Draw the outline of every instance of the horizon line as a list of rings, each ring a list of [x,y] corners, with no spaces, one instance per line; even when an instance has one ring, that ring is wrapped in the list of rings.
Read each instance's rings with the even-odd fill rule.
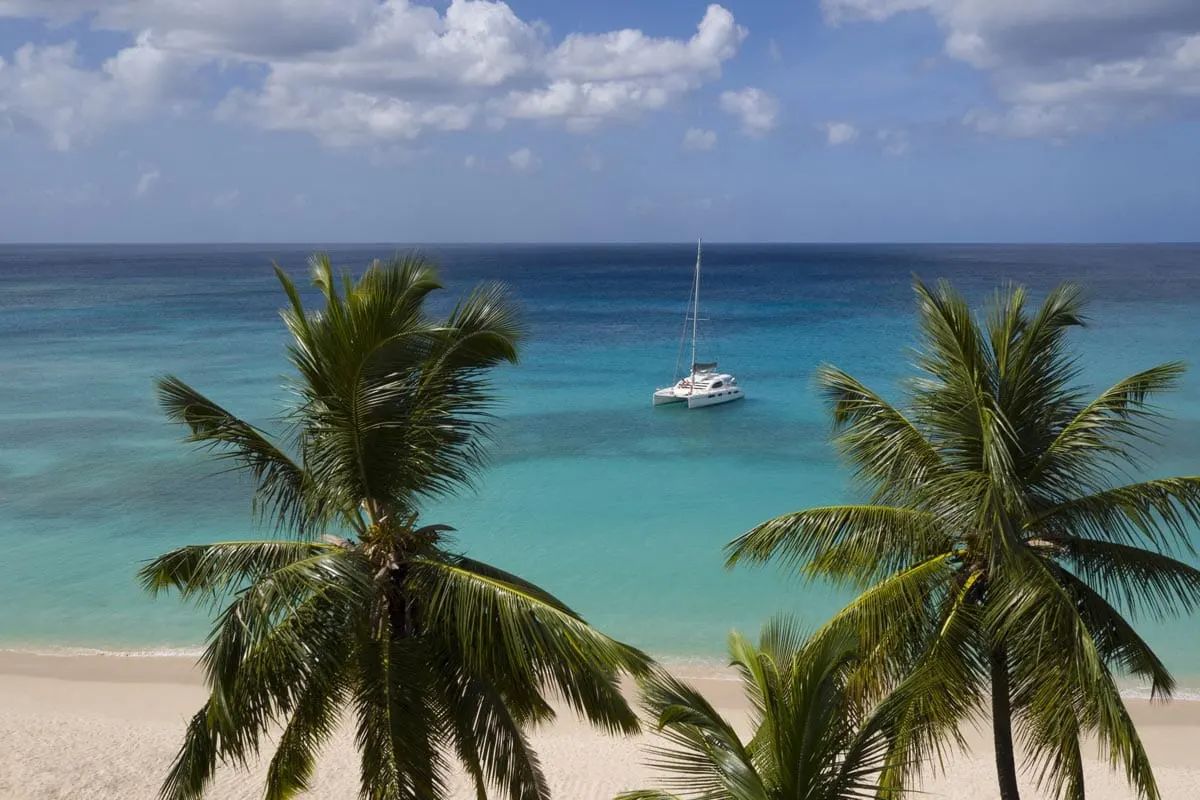
[[[422,241],[354,240],[319,242],[262,240],[206,241],[16,241],[0,240],[0,247],[112,247],[116,246],[139,247],[209,247],[222,246],[310,248],[320,249],[357,247],[577,247],[694,246],[694,240],[648,240],[572,241],[566,240],[508,241]],[[1092,246],[1104,247],[1127,246],[1175,246],[1200,245],[1200,240],[998,240],[958,241],[951,240],[807,241],[761,240],[706,240],[704,245],[727,246],[746,246],[817,247],[936,246],[1015,247],[1051,246],[1075,247]]]

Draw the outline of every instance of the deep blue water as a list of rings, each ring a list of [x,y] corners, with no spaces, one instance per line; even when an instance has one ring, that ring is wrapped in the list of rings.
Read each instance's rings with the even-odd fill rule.
[[[1026,283],[1037,295],[1061,280],[1081,281],[1091,298],[1091,326],[1077,335],[1088,381],[1098,384],[1164,360],[1195,360],[1200,342],[1200,246],[706,246],[703,302],[707,330],[701,355],[717,357],[744,384],[747,401],[701,411],[650,408],[650,392],[672,378],[695,248],[680,246],[430,246],[449,288],[443,303],[481,279],[506,280],[523,303],[532,332],[520,366],[497,373],[503,403],[493,462],[477,492],[432,505],[428,517],[454,525],[465,550],[545,584],[607,631],[663,655],[718,656],[731,627],[753,630],[773,611],[787,609],[818,625],[846,598],[820,586],[800,586],[769,570],[724,572],[720,550],[727,540],[770,515],[850,498],[847,474],[828,446],[828,423],[810,382],[816,365],[828,360],[889,393],[906,372],[913,333],[912,275],[947,279],[976,301],[1006,280]],[[251,537],[248,486],[182,445],[156,409],[151,380],[173,372],[233,411],[267,426],[283,394],[284,332],[276,312],[284,300],[270,268],[273,259],[305,283],[306,247],[0,247],[0,646],[150,649],[196,646],[205,635],[205,618],[171,599],[152,601],[138,592],[133,575],[140,561],[182,543]],[[1166,405],[1178,417],[1153,466],[1162,475],[1200,472],[1200,381],[1194,375]],[[1200,620],[1146,626],[1147,635],[1181,673],[1200,676]],[[333,248],[334,261],[356,270],[393,247]]]

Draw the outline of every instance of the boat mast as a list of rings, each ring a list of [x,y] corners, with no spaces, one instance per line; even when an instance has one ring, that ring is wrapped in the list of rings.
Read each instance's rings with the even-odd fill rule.
[[[699,309],[700,270],[701,264],[701,250],[702,240],[698,238],[697,251],[697,256],[694,275],[693,322],[692,345],[691,372],[694,391],[694,381],[696,369],[696,350],[697,328]]]

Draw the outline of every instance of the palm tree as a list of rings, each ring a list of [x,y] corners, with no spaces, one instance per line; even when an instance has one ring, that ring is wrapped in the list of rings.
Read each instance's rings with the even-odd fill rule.
[[[764,627],[758,648],[735,633],[730,638],[730,652],[753,713],[753,736],[745,744],[733,728],[695,688],[658,670],[643,681],[644,704],[667,746],[651,748],[651,766],[662,772],[667,791],[643,790],[620,794],[616,800],[861,800],[877,797],[875,778],[884,767],[888,752],[886,740],[888,712],[885,704],[873,713],[853,683],[858,660],[858,641],[848,630],[806,642],[793,622],[778,617]]]
[[[173,377],[158,382],[159,397],[169,419],[188,425],[191,440],[252,477],[258,514],[291,537],[180,547],[146,564],[139,576],[152,594],[166,589],[220,609],[201,660],[211,694],[187,727],[183,745],[162,787],[163,798],[200,798],[220,762],[247,763],[271,731],[282,731],[267,773],[267,798],[288,798],[309,787],[317,752],[345,715],[352,720],[361,761],[361,796],[375,800],[432,800],[442,796],[454,760],[467,770],[481,800],[492,786],[514,800],[547,799],[548,788],[525,728],[555,716],[549,699],[556,695],[595,724],[613,732],[635,732],[638,719],[618,690],[622,672],[643,673],[647,657],[596,632],[562,602],[535,585],[454,551],[444,524],[418,525],[420,501],[468,486],[483,462],[491,396],[486,374],[501,362],[516,362],[521,329],[515,308],[500,285],[479,285],[441,321],[425,313],[426,298],[441,286],[430,264],[416,256],[374,265],[355,282],[347,273],[337,280],[326,256],[312,259],[313,282],[325,298],[322,312],[308,313],[291,279],[275,268],[291,304],[281,314],[290,333],[294,399],[285,412],[286,434],[274,439]]]
[[[1115,676],[1126,673],[1148,682],[1154,697],[1169,697],[1175,684],[1167,668],[1128,620],[1139,613],[1157,618],[1194,609],[1200,599],[1200,572],[1177,558],[1195,552],[1188,533],[1200,517],[1200,476],[1131,480],[1144,446],[1156,440],[1164,419],[1150,400],[1178,383],[1184,367],[1171,362],[1131,375],[1089,401],[1079,384],[1080,366],[1065,344],[1068,332],[1083,323],[1081,295],[1073,286],[1060,286],[1031,314],[1022,287],[997,292],[982,323],[945,282],[932,289],[917,281],[920,346],[915,359],[920,375],[906,386],[904,409],[892,405],[853,377],[828,365],[817,376],[832,412],[837,443],[869,493],[869,503],[807,509],[764,522],[729,544],[729,564],[777,559],[807,577],[821,577],[864,590],[825,630],[852,629],[861,636],[878,692],[904,682],[910,704],[883,784],[901,787],[906,769],[917,757],[963,741],[957,729],[991,705],[999,786],[1003,800],[1018,799],[1014,736],[1040,786],[1066,798],[1084,798],[1080,736],[1097,734],[1102,751],[1144,798],[1159,798],[1150,763],[1119,694]]]

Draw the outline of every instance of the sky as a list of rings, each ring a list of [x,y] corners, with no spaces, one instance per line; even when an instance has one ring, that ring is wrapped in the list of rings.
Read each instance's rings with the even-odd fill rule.
[[[439,0],[0,0],[0,242],[530,242],[677,241],[954,242],[1197,241],[1200,228],[1200,1],[1180,0],[724,0],[719,5],[681,0]]]

